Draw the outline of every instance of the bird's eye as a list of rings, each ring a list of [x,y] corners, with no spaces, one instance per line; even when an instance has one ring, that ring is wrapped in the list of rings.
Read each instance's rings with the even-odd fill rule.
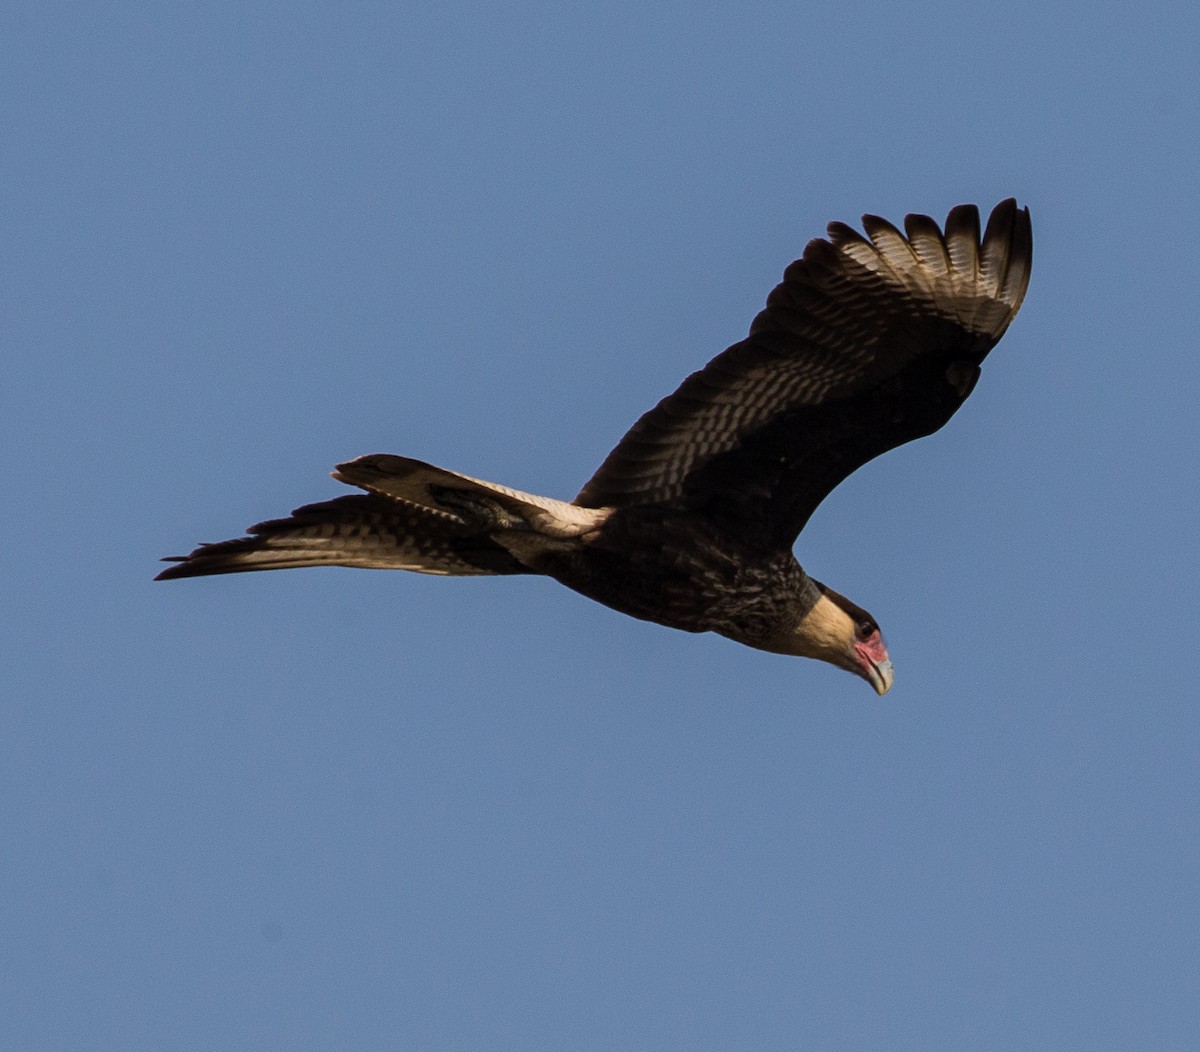
[[[864,640],[868,638],[878,631],[878,626],[873,620],[865,619],[859,622],[857,627],[859,638]]]

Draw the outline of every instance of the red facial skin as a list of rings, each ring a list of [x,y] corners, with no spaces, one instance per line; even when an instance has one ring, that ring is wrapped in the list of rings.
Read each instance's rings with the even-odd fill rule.
[[[868,679],[879,693],[883,693],[890,687],[893,675],[891,662],[881,632],[877,629],[866,639],[855,643],[853,648],[856,656],[862,667],[864,678]],[[880,691],[877,681],[884,683],[884,690]]]

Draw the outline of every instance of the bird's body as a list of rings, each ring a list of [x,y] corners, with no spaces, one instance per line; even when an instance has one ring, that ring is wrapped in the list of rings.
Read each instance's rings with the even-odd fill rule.
[[[660,505],[639,505],[615,512],[595,534],[569,547],[554,548],[532,555],[532,567],[572,589],[630,616],[691,632],[712,631],[755,647],[768,640],[784,609],[790,606],[808,581],[791,551],[762,553],[745,546],[735,537],[686,513]]]
[[[201,546],[159,575],[166,578],[318,565],[393,568],[452,575],[542,574],[625,614],[691,632],[712,631],[758,649],[822,659],[860,675],[882,693],[891,686],[892,668],[877,625],[868,613],[807,575],[791,552],[795,538],[822,499],[852,471],[881,453],[940,428],[971,392],[984,357],[1014,318],[1028,285],[1032,247],[1028,212],[1009,200],[995,207],[981,242],[975,206],[952,209],[944,233],[927,216],[907,216],[906,236],[876,216],[863,217],[869,239],[840,224],[830,224],[829,239],[810,242],[802,258],[790,266],[745,340],[729,348],[636,423],[572,503],[527,494],[399,456],[375,454],[340,465],[334,476],[367,492],[297,509],[290,518],[260,523],[246,538]]]

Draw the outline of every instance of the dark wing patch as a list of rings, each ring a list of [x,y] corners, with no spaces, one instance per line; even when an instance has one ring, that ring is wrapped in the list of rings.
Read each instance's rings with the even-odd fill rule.
[[[813,240],[770,295],[746,339],[723,352],[635,423],[575,500],[587,507],[680,503],[765,548],[789,546],[822,499],[849,474],[880,453],[941,428],[971,391],[982,361],[1015,316],[1029,282],[1032,247],[1029,213],[1010,199],[995,206],[981,241],[977,208],[959,205],[949,213],[944,233],[929,216],[908,215],[903,233],[879,216],[863,216],[864,236],[843,223],[830,224],[828,239]]]
[[[508,552],[449,514],[438,515],[397,501],[371,495],[350,495],[297,508],[289,518],[266,521],[249,528],[247,537],[199,546],[190,555],[164,560],[175,564],[159,573],[157,580],[218,574],[327,565],[383,569],[402,569],[439,575],[488,575],[528,573]]]

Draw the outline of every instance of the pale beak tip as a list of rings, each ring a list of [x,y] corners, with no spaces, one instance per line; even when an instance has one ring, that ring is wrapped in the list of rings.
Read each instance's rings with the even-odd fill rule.
[[[885,695],[892,687],[894,680],[894,670],[890,660],[885,659],[881,662],[869,662],[868,667],[868,677],[871,684],[879,696]]]

